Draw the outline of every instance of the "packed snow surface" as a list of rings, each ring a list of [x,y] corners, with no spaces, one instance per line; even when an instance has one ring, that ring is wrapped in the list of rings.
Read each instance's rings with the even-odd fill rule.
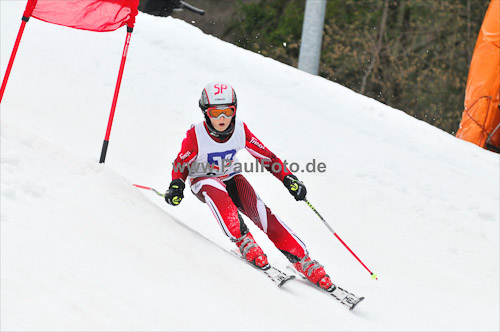
[[[27,25],[1,107],[1,330],[398,330],[499,330],[499,157],[418,120],[339,85],[221,41],[180,20],[139,14],[132,38],[105,165],[98,163],[125,38],[125,27],[110,33],[80,31],[31,19]],[[133,187],[135,183],[165,191],[169,184],[172,162],[190,125],[203,119],[197,104],[201,90],[209,81],[225,80],[234,86],[238,95],[238,116],[280,158],[304,167],[311,161],[326,164],[326,172],[295,172],[308,187],[308,199],[349,246],[379,278],[377,282],[334,237],[306,204],[294,200],[280,182],[267,172],[245,173],[261,197],[307,245],[312,257],[322,263],[336,284],[367,298],[353,312],[301,281],[292,281],[280,290],[251,267],[222,250],[233,248],[206,207],[188,191],[181,205],[173,208],[152,192]],[[26,1],[1,1],[1,74],[3,78]],[[245,220],[274,265],[285,269],[288,261],[252,223]],[[244,150],[238,156],[241,161],[254,162]]]

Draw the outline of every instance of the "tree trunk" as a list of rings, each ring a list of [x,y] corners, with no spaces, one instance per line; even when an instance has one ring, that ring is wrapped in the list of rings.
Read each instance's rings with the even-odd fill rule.
[[[389,0],[385,0],[384,7],[382,15],[380,22],[379,32],[376,44],[374,45],[373,52],[372,60],[364,75],[363,74],[362,82],[359,93],[365,94],[366,84],[368,78],[371,73],[377,69],[376,65],[378,65],[379,61],[379,54],[382,48],[382,43],[386,25],[388,13],[388,8]]]

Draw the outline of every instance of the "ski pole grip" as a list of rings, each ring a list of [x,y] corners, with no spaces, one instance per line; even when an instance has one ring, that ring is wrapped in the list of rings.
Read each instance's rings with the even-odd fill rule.
[[[181,5],[188,10],[195,13],[201,15],[202,17],[205,13],[205,11],[201,9],[187,3],[183,1],[180,1]]]

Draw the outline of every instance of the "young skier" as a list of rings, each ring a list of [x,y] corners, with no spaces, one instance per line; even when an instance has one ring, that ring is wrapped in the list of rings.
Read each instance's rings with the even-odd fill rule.
[[[185,181],[189,176],[191,190],[198,199],[207,204],[224,232],[237,246],[245,259],[261,269],[269,269],[267,257],[252,236],[238,211],[246,215],[260,228],[295,267],[302,274],[310,281],[329,291],[335,287],[321,265],[310,258],[304,243],[263,202],[237,167],[235,155],[239,150],[245,149],[281,181],[297,201],[304,200],[306,195],[306,186],[284,166],[283,162],[260,142],[250,131],[244,122],[236,118],[237,102],[235,91],[229,84],[220,82],[209,83],[203,90],[199,102],[205,120],[191,127],[182,143],[182,148],[174,162],[174,168],[172,172],[172,180],[165,194],[166,202],[174,206],[179,205],[184,196]]]

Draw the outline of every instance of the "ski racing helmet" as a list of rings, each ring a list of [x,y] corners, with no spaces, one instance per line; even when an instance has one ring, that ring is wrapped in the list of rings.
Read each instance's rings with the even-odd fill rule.
[[[211,134],[215,137],[223,139],[229,136],[233,133],[235,126],[235,122],[237,103],[237,99],[236,94],[232,86],[223,82],[212,82],[205,86],[201,94],[199,105],[205,118],[205,122]],[[216,130],[211,123],[208,112],[209,108],[220,108],[226,106],[234,109],[234,111],[231,122],[227,129],[222,132]]]

